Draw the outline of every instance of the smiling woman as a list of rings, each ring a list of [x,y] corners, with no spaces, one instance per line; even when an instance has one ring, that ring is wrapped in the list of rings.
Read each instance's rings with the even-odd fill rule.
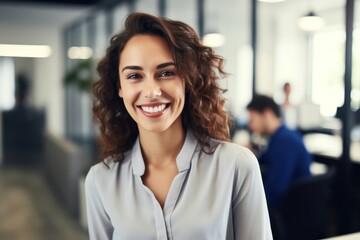
[[[184,82],[176,73],[176,67],[170,50],[165,40],[161,37],[154,35],[143,34],[132,37],[125,46],[120,57],[120,83],[119,96],[122,97],[126,108],[128,112],[138,125],[139,132],[146,131],[153,131],[161,132],[165,131],[182,132],[182,125],[180,115],[183,109],[185,100],[185,89]]]
[[[258,164],[254,156],[249,150],[228,142],[229,138],[228,116],[224,108],[223,90],[218,87],[218,80],[225,75],[223,71],[223,59],[215,54],[211,48],[202,45],[194,30],[184,23],[141,13],[135,13],[128,16],[124,30],[113,37],[105,57],[101,60],[97,68],[100,78],[93,86],[95,98],[93,110],[95,120],[99,124],[104,143],[103,161],[90,169],[86,179],[86,197],[90,239],[220,239],[272,239],[266,203]]]

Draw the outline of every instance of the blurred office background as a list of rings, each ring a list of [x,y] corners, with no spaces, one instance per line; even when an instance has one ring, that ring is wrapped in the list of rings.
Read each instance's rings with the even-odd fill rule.
[[[92,122],[90,85],[96,79],[95,66],[104,54],[111,36],[121,30],[125,17],[131,12],[140,11],[184,21],[194,27],[205,43],[226,59],[225,69],[231,75],[221,83],[229,90],[224,94],[228,100],[226,107],[234,118],[233,141],[242,144],[252,138],[246,128],[247,116],[245,107],[255,93],[260,93],[272,96],[279,104],[284,100],[283,85],[287,81],[292,85],[291,102],[298,107],[298,112],[291,125],[303,134],[305,143],[315,160],[313,175],[324,175],[332,173],[328,184],[314,190],[326,196],[313,196],[307,191],[299,192],[304,199],[312,199],[312,207],[302,206],[317,213],[310,215],[286,212],[294,217],[285,220],[296,225],[284,227],[295,231],[310,232],[303,240],[329,237],[360,231],[360,6],[357,0],[184,0],[180,1],[172,0],[18,0],[8,1],[0,0],[0,111],[4,113],[0,119],[0,164],[0,239],[87,239],[86,220],[84,213],[83,180],[90,166],[98,161],[99,142],[97,129]],[[16,136],[6,126],[6,113],[16,108],[16,83],[19,76],[25,76],[29,83],[29,94],[25,104],[41,114],[41,120],[29,120],[28,127],[21,130],[20,136],[30,136],[19,146],[9,144]],[[10,121],[17,130],[16,121]],[[39,139],[36,146],[28,147]],[[305,16],[312,16],[307,23]]]

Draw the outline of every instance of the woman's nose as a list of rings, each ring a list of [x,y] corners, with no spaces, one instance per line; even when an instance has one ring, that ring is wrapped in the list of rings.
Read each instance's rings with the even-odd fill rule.
[[[154,80],[150,80],[148,84],[147,83],[147,87],[145,97],[148,98],[155,98],[161,96],[162,94],[160,87],[161,86],[158,86]]]

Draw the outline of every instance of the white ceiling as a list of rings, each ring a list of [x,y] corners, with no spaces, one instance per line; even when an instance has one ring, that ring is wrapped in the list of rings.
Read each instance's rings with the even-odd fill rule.
[[[60,6],[48,5],[48,6],[41,4],[42,5],[36,4],[29,5],[19,4],[7,4],[1,3],[0,8],[0,24],[27,24],[50,25],[56,27],[61,27],[72,22],[80,17],[85,15],[90,10],[89,7],[67,7],[62,5]]]
[[[74,6],[68,7],[61,5],[57,6],[55,5],[31,4],[33,5],[25,4],[10,4],[0,3],[0,23],[25,23],[42,24],[58,26],[62,26],[71,22],[85,15],[91,9],[88,7]],[[276,8],[277,6],[288,11],[297,10],[300,6],[319,11],[325,11],[345,6],[346,0],[289,0],[279,3],[259,3],[260,7]],[[226,0],[221,3],[215,4],[208,4],[214,6],[224,4],[228,1]],[[174,7],[175,2],[171,1],[171,6]],[[214,1],[217,2],[217,0],[207,0],[210,2]],[[249,0],[237,0],[240,1],[251,1]],[[207,13],[208,16],[212,14],[211,13]]]

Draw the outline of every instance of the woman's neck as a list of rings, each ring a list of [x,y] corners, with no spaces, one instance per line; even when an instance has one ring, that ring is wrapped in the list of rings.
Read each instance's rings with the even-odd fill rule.
[[[157,167],[165,166],[172,163],[176,160],[176,158],[180,151],[184,143],[186,135],[185,131],[181,124],[175,124],[164,132],[159,132],[139,131],[139,137],[142,151],[146,166],[149,164],[159,166]]]

